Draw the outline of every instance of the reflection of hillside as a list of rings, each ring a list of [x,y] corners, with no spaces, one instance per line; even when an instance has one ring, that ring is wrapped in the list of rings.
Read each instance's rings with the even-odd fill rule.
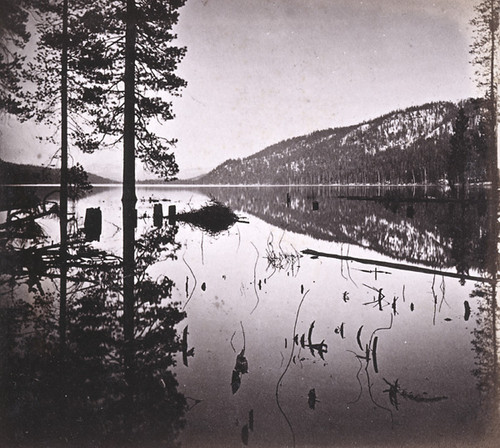
[[[483,268],[483,256],[486,233],[486,200],[484,191],[473,192],[470,199],[462,203],[430,200],[421,192],[403,192],[407,195],[388,195],[386,201],[364,200],[346,197],[360,193],[334,187],[248,188],[221,188],[213,187],[202,190],[226,203],[232,208],[258,217],[283,229],[308,235],[321,240],[350,243],[369,248],[396,259],[442,267],[460,266],[462,272],[471,268]],[[361,193],[370,197],[381,192],[366,190]],[[313,200],[318,202],[318,210],[313,211]],[[287,205],[287,193],[291,195]]]

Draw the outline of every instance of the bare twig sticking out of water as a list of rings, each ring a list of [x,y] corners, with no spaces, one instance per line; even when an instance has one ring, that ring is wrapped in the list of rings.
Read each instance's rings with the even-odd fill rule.
[[[436,320],[437,302],[437,296],[434,289],[435,281],[435,276],[434,274],[433,279],[431,289],[433,297],[433,325],[435,325]]]
[[[348,280],[348,278],[344,275],[343,270],[344,261],[343,254],[343,245],[341,245],[341,276],[346,280]]]
[[[185,397],[186,401],[189,400],[193,402],[193,404],[189,404],[189,402],[188,401],[187,407],[187,411],[188,411],[192,410],[195,406],[202,402],[202,400],[193,398],[187,396]]]
[[[428,397],[423,395],[419,395],[401,388],[397,380],[393,383],[391,383],[384,378],[383,377],[384,382],[390,387],[383,392],[388,392],[389,394],[391,404],[398,410],[398,405],[397,396],[399,395],[406,399],[416,402],[422,402],[427,403],[436,402],[444,400],[448,398],[447,396],[442,396]]]
[[[379,331],[392,329],[393,321],[393,316],[391,313],[391,319],[389,327],[381,327],[374,330],[370,338],[370,343],[369,341],[370,348],[372,345],[372,340],[376,332],[377,333]]]
[[[292,248],[295,252],[297,263],[297,269],[295,273],[295,275],[297,275],[299,271],[301,266],[300,264],[300,260],[301,256],[300,254],[295,247],[291,244],[290,244]],[[292,272],[293,270],[293,265],[292,267]]]
[[[366,363],[365,370],[367,377],[367,382],[369,395],[372,402],[379,408],[386,411],[390,414],[391,420],[391,425],[393,428],[394,424],[394,418],[392,410],[388,408],[377,403],[373,396],[372,391],[372,385],[373,385],[370,380],[368,369],[368,363]]]
[[[378,373],[377,353],[376,351],[377,349],[378,338],[376,335],[373,341],[372,352],[372,358],[373,366],[375,373]]]
[[[442,276],[442,280],[440,285],[440,289],[442,293],[442,296],[440,304],[439,311],[441,311],[441,308],[443,303],[446,303],[447,306],[450,307],[448,303],[445,298],[445,291],[446,289],[445,284],[445,280],[444,276]]]
[[[346,260],[347,271],[348,273],[349,278],[354,285],[358,288],[358,286],[354,281],[351,276],[350,271],[350,267],[348,261]],[[348,246],[347,253],[347,257],[349,257],[350,246]]]
[[[391,319],[389,327],[382,327],[378,328],[373,331],[369,341],[369,347],[371,348],[372,354],[372,359],[375,372],[378,373],[378,368],[376,355],[376,351],[378,339],[378,337],[374,335],[379,331],[385,330],[389,330],[392,328],[394,315],[392,313],[391,315]]]
[[[275,259],[280,259],[278,258],[273,256],[274,249],[272,249],[272,243],[274,239],[273,233],[271,232],[268,238],[267,243],[267,248],[268,246],[267,253],[268,265],[267,269],[269,269],[269,267],[274,267],[272,273],[266,278],[269,279],[276,273],[277,269],[277,268],[273,266]],[[271,254],[269,249],[269,247],[270,249],[271,247],[272,251]]]
[[[361,334],[363,327],[363,325],[362,324],[357,333],[357,337],[356,337],[358,345],[363,352],[363,349],[361,341]]]
[[[243,321],[240,321],[240,325],[242,330],[243,340],[243,351],[247,350],[246,349],[246,338],[244,328],[242,322]]]
[[[364,286],[378,293],[378,297],[376,299],[374,296],[374,300],[370,302],[363,303],[363,305],[375,304],[373,305],[376,306],[378,305],[380,311],[384,310],[383,309],[383,301],[387,305],[390,303],[384,300],[385,296],[382,291],[383,291],[383,288],[376,288],[367,284],[363,283],[363,287]]]
[[[184,262],[190,271],[194,279],[194,285],[190,295],[188,299],[184,305],[182,309],[183,310],[185,309],[192,297],[196,288],[197,282],[196,276],[190,266],[185,259],[185,254],[183,254],[182,258]]]
[[[243,348],[236,358],[235,366],[232,373],[231,382],[232,393],[235,394],[240,388],[243,375],[248,373],[248,361],[245,356],[246,344],[246,340],[244,328],[242,322],[240,321],[243,337]]]
[[[284,230],[283,232],[278,243],[278,246],[281,253],[283,253],[284,252],[281,245],[285,232]]]
[[[230,342],[231,347],[234,353],[235,352],[236,354],[235,346],[234,348],[233,341],[235,334],[236,336],[236,331],[234,331],[231,337]]]
[[[257,248],[253,242],[251,242],[257,253],[256,262],[255,260],[254,270],[253,285],[257,301],[255,305],[250,314],[254,314],[253,313],[259,304],[260,300],[257,289],[257,285],[256,274],[257,264],[260,256],[259,252]]]
[[[237,252],[238,252],[240,247],[241,241],[241,236],[240,231],[238,226],[236,226],[237,231],[238,235],[238,241]]]
[[[202,265],[204,265],[204,232],[202,232],[201,235],[201,240],[200,244],[201,248],[201,255]]]
[[[363,367],[362,361],[361,360],[356,354],[354,351],[348,350],[348,352],[350,352],[354,354],[360,365],[359,369],[356,375],[356,378],[359,384],[360,388],[359,394],[358,395],[356,399],[347,403],[348,404],[354,404],[357,402],[358,402],[362,395],[363,387],[359,376]]]
[[[275,394],[276,402],[279,410],[285,419],[290,429],[292,436],[293,447],[295,448],[296,444],[295,439],[295,434],[292,426],[290,421],[285,413],[282,408],[279,401],[279,388],[283,379],[289,368],[293,358],[295,348],[295,344],[291,344],[292,346],[288,362],[276,385]],[[292,336],[292,341],[296,333],[297,324],[301,307],[306,297],[310,290],[307,290],[304,294],[298,306],[296,314],[295,319]]]
[[[396,296],[394,296],[393,299],[391,307],[394,315],[399,314],[397,311],[397,300],[400,299]]]
[[[115,227],[115,231],[111,238],[114,238],[118,233],[119,232],[121,231],[121,227],[120,227],[114,223],[110,221],[108,221],[106,220],[105,222],[114,226]]]
[[[356,377],[360,386],[360,391],[357,398],[353,401],[347,404],[351,404],[356,403],[361,397],[363,388],[359,377],[362,367],[362,360],[365,364],[365,371],[367,379],[367,384],[370,400],[378,407],[390,413],[392,426],[394,423],[392,410],[377,403],[372,394],[372,385],[368,368],[371,359],[373,363],[375,373],[378,373],[378,368],[376,354],[378,339],[375,335],[378,331],[391,329],[393,324],[393,316],[391,313],[391,321],[389,327],[381,327],[376,329],[372,332],[368,345],[367,343],[365,354],[362,356],[357,354],[353,351],[349,350],[347,351],[354,354],[356,358],[361,364],[360,368],[357,373]],[[360,340],[361,332],[363,326],[361,326],[357,334],[357,341],[362,351],[362,345]],[[369,357],[371,352],[371,358]]]
[[[274,237],[271,231],[267,241],[266,258],[268,262],[267,269],[272,268],[272,273],[266,278],[269,279],[278,271],[282,270],[286,271],[291,270],[293,276],[297,275],[300,268],[300,254],[292,245],[293,252],[286,252],[282,246],[282,241],[285,233],[284,231],[279,241],[277,251],[273,244]],[[298,269],[295,269],[296,265]]]
[[[246,341],[244,328],[242,323],[240,320],[240,325],[242,330],[243,340],[243,353],[245,352],[246,348]],[[236,334],[236,330],[235,330],[232,335],[230,340],[230,344],[233,351],[233,352],[237,353],[233,344],[233,340]]]

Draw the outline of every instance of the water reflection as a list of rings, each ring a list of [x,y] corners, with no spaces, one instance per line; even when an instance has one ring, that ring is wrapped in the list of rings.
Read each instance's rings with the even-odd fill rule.
[[[496,264],[497,206],[484,191],[471,192],[465,201],[450,200],[433,192],[400,195],[331,189],[247,189],[212,188],[204,191],[246,218],[248,223],[235,220],[221,231],[205,231],[202,226],[187,226],[180,218],[174,226],[158,220],[158,203],[186,208],[194,193],[152,188],[140,192],[136,262],[134,355],[127,361],[124,348],[121,263],[116,244],[119,239],[119,190],[99,191],[76,205],[76,219],[82,227],[84,208],[100,206],[104,215],[101,241],[87,242],[80,232],[72,233],[68,259],[67,343],[62,348],[59,340],[58,253],[50,215],[34,220],[43,232],[14,234],[6,226],[2,232],[2,256],[0,325],[1,331],[2,441],[4,446],[170,446],[178,443],[190,447],[249,445],[254,446],[402,446],[410,440],[423,446],[472,444],[481,447],[497,418]],[[307,247],[338,257],[303,256]],[[401,270],[401,265],[418,262],[415,270]],[[161,197],[157,202],[147,201],[154,195]],[[197,199],[206,204],[206,194]]]
[[[464,200],[450,198],[439,188],[382,189],[378,188],[312,187],[254,188],[206,187],[199,190],[204,193],[216,197],[234,209],[251,214],[288,231],[303,233],[318,239],[360,245],[397,259],[438,267],[456,266],[458,273],[467,273],[471,268],[482,269],[485,265],[485,246],[490,236],[487,222],[490,191],[479,189],[470,191]],[[318,202],[318,210],[313,210],[313,202]]]
[[[188,406],[186,398],[178,390],[178,384],[172,369],[176,363],[176,354],[182,352],[185,358],[194,355],[177,333],[177,326],[186,316],[172,299],[173,281],[165,276],[153,279],[148,272],[149,267],[160,260],[173,259],[180,246],[175,240],[177,227],[151,230],[137,240],[135,294],[135,329],[132,357],[126,357],[123,330],[122,285],[121,262],[115,254],[92,248],[81,234],[72,235],[69,246],[67,310],[65,318],[66,337],[63,344],[59,334],[60,326],[57,261],[59,250],[57,244],[45,244],[41,235],[25,234],[22,243],[16,242],[20,235],[10,232],[19,225],[13,220],[3,230],[2,261],[7,260],[1,271],[2,305],[0,309],[2,402],[1,409],[1,446],[172,446],[185,423],[184,416]],[[21,219],[36,218],[24,210]]]

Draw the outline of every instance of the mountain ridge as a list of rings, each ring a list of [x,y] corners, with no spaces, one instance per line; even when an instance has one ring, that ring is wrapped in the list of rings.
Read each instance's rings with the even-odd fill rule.
[[[60,169],[40,166],[29,164],[21,164],[12,162],[8,162],[0,159],[0,184],[5,185],[10,184],[14,185],[19,184],[59,184],[60,180]],[[88,181],[92,184],[117,184],[117,181],[91,173],[88,173]]]
[[[446,176],[449,156],[449,140],[459,108],[463,107],[469,117],[470,134],[478,134],[482,115],[482,99],[468,99],[456,103],[449,101],[438,101],[396,110],[358,124],[335,128],[329,128],[290,138],[271,145],[243,159],[229,159],[205,175],[188,181],[198,184],[319,184],[438,183]],[[484,181],[485,161],[473,150],[470,155],[468,176],[471,180]]]

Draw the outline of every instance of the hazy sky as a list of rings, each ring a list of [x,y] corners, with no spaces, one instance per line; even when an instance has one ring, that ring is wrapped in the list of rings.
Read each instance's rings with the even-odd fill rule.
[[[283,139],[330,127],[354,124],[400,108],[436,100],[456,100],[477,95],[469,53],[474,0],[189,0],[182,10],[177,28],[178,44],[187,46],[188,52],[178,72],[189,83],[182,96],[174,101],[175,120],[157,129],[166,136],[179,138],[176,155],[180,168],[179,177],[186,178],[205,173],[228,158],[245,157]],[[10,160],[45,163],[49,149],[32,145],[32,127],[12,125],[4,120],[2,156]],[[121,178],[120,149],[111,154],[82,157],[75,155],[90,172]]]

